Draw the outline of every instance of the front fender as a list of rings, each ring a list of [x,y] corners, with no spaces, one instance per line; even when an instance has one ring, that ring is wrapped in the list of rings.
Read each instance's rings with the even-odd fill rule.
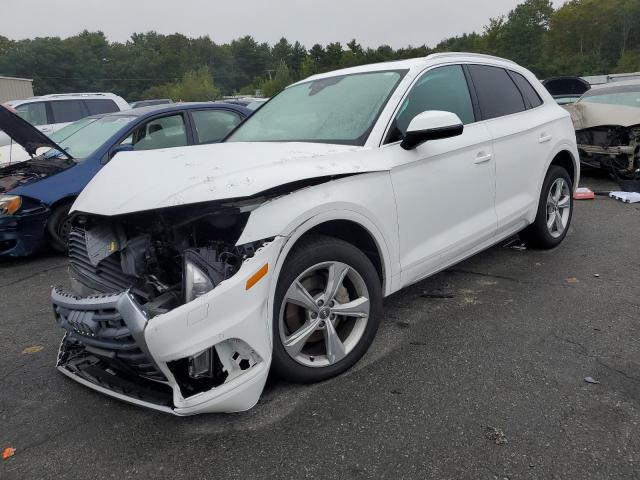
[[[277,264],[274,278],[278,278],[279,272],[290,250],[299,238],[316,226],[333,220],[347,220],[358,224],[367,230],[374,239],[380,252],[383,267],[384,291],[387,295],[397,290],[395,277],[399,276],[399,250],[397,217],[395,200],[388,172],[379,172],[348,177],[303,189],[267,202],[252,212],[245,228],[238,242],[239,245],[276,236],[287,237],[287,241],[280,254]]]

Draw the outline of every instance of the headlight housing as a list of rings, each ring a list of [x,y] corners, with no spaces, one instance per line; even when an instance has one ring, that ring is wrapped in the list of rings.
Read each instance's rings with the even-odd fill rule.
[[[185,258],[184,275],[183,279],[184,285],[184,294],[186,303],[190,302],[214,289],[214,284],[204,271],[188,258]]]
[[[0,215],[12,215],[18,211],[22,205],[22,201],[21,197],[12,195],[0,195]]]

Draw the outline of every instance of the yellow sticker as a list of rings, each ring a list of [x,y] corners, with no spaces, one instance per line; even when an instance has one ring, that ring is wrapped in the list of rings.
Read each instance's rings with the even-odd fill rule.
[[[22,353],[23,354],[34,354],[39,352],[43,350],[45,348],[44,347],[39,345],[35,345],[35,346],[28,347],[23,350]]]
[[[116,251],[117,249],[117,242],[115,241],[111,241],[110,246],[110,250],[112,253]]]

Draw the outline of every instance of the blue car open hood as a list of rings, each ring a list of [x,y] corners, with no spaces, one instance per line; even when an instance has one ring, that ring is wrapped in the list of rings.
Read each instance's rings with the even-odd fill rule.
[[[63,153],[71,161],[71,156],[52,140],[19,116],[7,108],[0,105],[0,130],[4,131],[13,141],[17,143],[25,149],[30,156],[35,156],[38,148],[45,147],[49,147]]]

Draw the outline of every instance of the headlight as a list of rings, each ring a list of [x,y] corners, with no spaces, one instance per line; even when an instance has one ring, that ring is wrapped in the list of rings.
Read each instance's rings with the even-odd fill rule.
[[[212,290],[214,287],[213,283],[209,278],[205,272],[188,259],[185,259],[184,276],[184,286],[185,302],[188,303]]]
[[[22,203],[22,199],[18,196],[8,195],[0,195],[0,215],[12,215],[19,210]]]

